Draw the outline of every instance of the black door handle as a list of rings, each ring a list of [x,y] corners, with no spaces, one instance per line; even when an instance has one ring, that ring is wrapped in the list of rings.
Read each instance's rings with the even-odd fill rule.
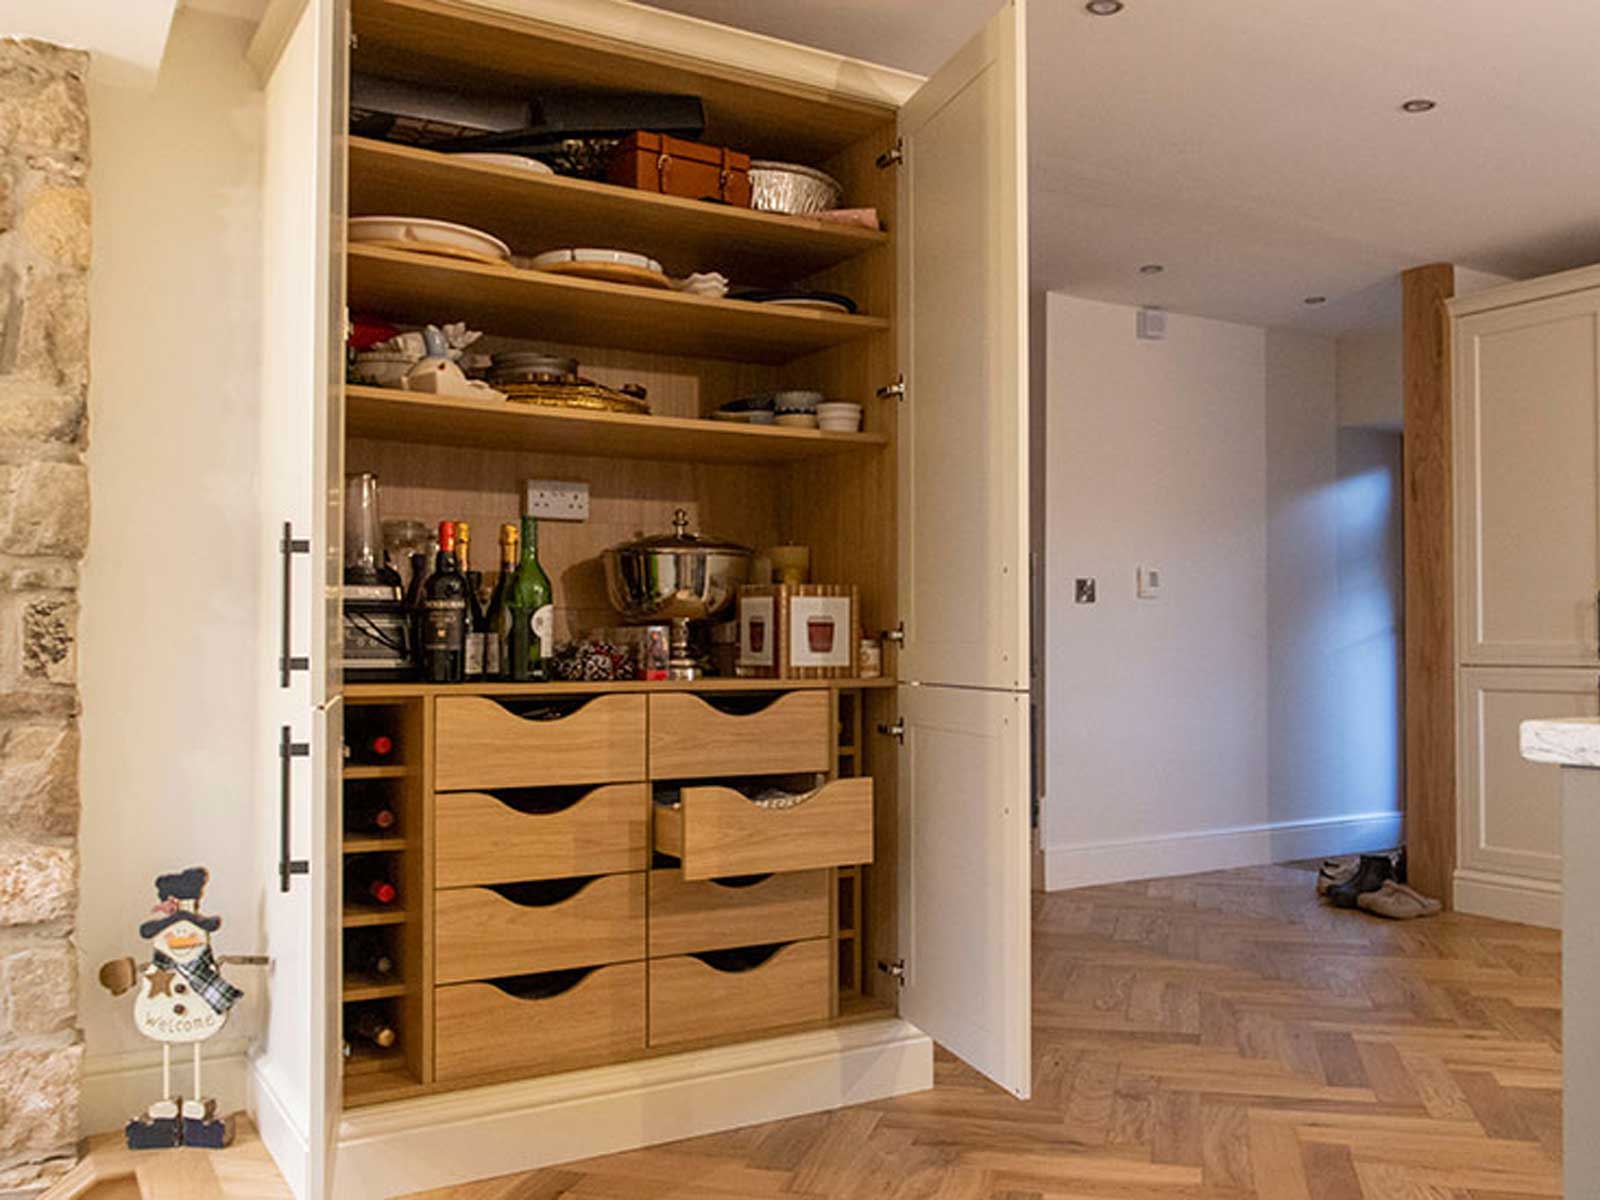
[[[284,724],[281,728],[279,749],[280,761],[280,856],[279,866],[280,891],[286,893],[290,890],[291,880],[294,875],[309,875],[310,865],[308,861],[291,859],[291,800],[292,780],[291,775],[292,759],[299,757],[310,757],[310,744],[293,741],[291,727]]]
[[[292,522],[285,521],[283,527],[280,548],[282,571],[282,619],[281,650],[279,658],[280,686],[287,689],[290,685],[292,672],[299,670],[309,670],[310,664],[309,658],[293,656],[289,653],[292,634],[292,561],[295,554],[309,554],[311,546],[308,539],[296,539],[293,535]]]

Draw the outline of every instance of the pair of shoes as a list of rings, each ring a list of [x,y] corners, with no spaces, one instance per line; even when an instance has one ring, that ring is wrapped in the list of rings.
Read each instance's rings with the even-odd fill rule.
[[[1359,897],[1378,890],[1393,878],[1393,865],[1389,855],[1361,855],[1356,872],[1346,881],[1328,889],[1326,896],[1337,908],[1352,909],[1357,907]]]
[[[1319,897],[1326,895],[1332,888],[1348,882],[1356,873],[1359,867],[1359,855],[1349,855],[1336,858],[1324,859],[1321,865],[1316,885],[1316,892]]]
[[[1442,904],[1437,900],[1425,896],[1404,884],[1391,880],[1386,882],[1376,891],[1360,895],[1356,902],[1362,910],[1391,919],[1402,920],[1435,915],[1442,910]]]

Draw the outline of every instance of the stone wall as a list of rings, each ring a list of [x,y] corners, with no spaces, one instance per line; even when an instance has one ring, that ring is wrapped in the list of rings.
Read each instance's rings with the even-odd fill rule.
[[[76,641],[78,566],[88,538],[88,491],[85,467],[90,233],[86,54],[34,41],[0,40],[0,1196],[25,1193],[70,1168],[76,1147],[82,1047],[76,1026],[77,964],[72,937],[77,900],[78,760]]]

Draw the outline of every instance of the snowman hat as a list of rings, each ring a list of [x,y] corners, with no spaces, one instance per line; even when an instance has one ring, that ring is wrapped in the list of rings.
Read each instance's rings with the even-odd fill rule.
[[[209,871],[203,867],[192,867],[180,872],[159,876],[155,882],[159,901],[152,911],[150,918],[139,926],[139,935],[145,939],[152,939],[171,926],[186,921],[208,933],[215,932],[221,925],[221,917],[202,915],[199,910],[199,901],[209,878]]]

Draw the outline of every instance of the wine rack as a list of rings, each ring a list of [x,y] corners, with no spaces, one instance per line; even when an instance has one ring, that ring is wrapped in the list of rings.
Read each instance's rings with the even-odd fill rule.
[[[834,868],[833,932],[837,957],[836,975],[837,993],[835,1015],[866,990],[863,974],[864,940],[862,933],[862,905],[865,868],[859,865]],[[859,777],[864,774],[864,695],[861,691],[841,689],[835,693],[835,778]]]
[[[342,800],[343,840],[341,960],[346,1099],[374,1099],[408,1090],[424,1080],[430,1034],[427,1007],[430,985],[423,941],[429,896],[423,859],[426,783],[424,776],[425,710],[420,700],[351,699],[346,703]],[[372,879],[394,887],[388,902],[362,892],[359,885]],[[392,1045],[381,1045],[355,1029],[369,1023],[393,1034]]]

